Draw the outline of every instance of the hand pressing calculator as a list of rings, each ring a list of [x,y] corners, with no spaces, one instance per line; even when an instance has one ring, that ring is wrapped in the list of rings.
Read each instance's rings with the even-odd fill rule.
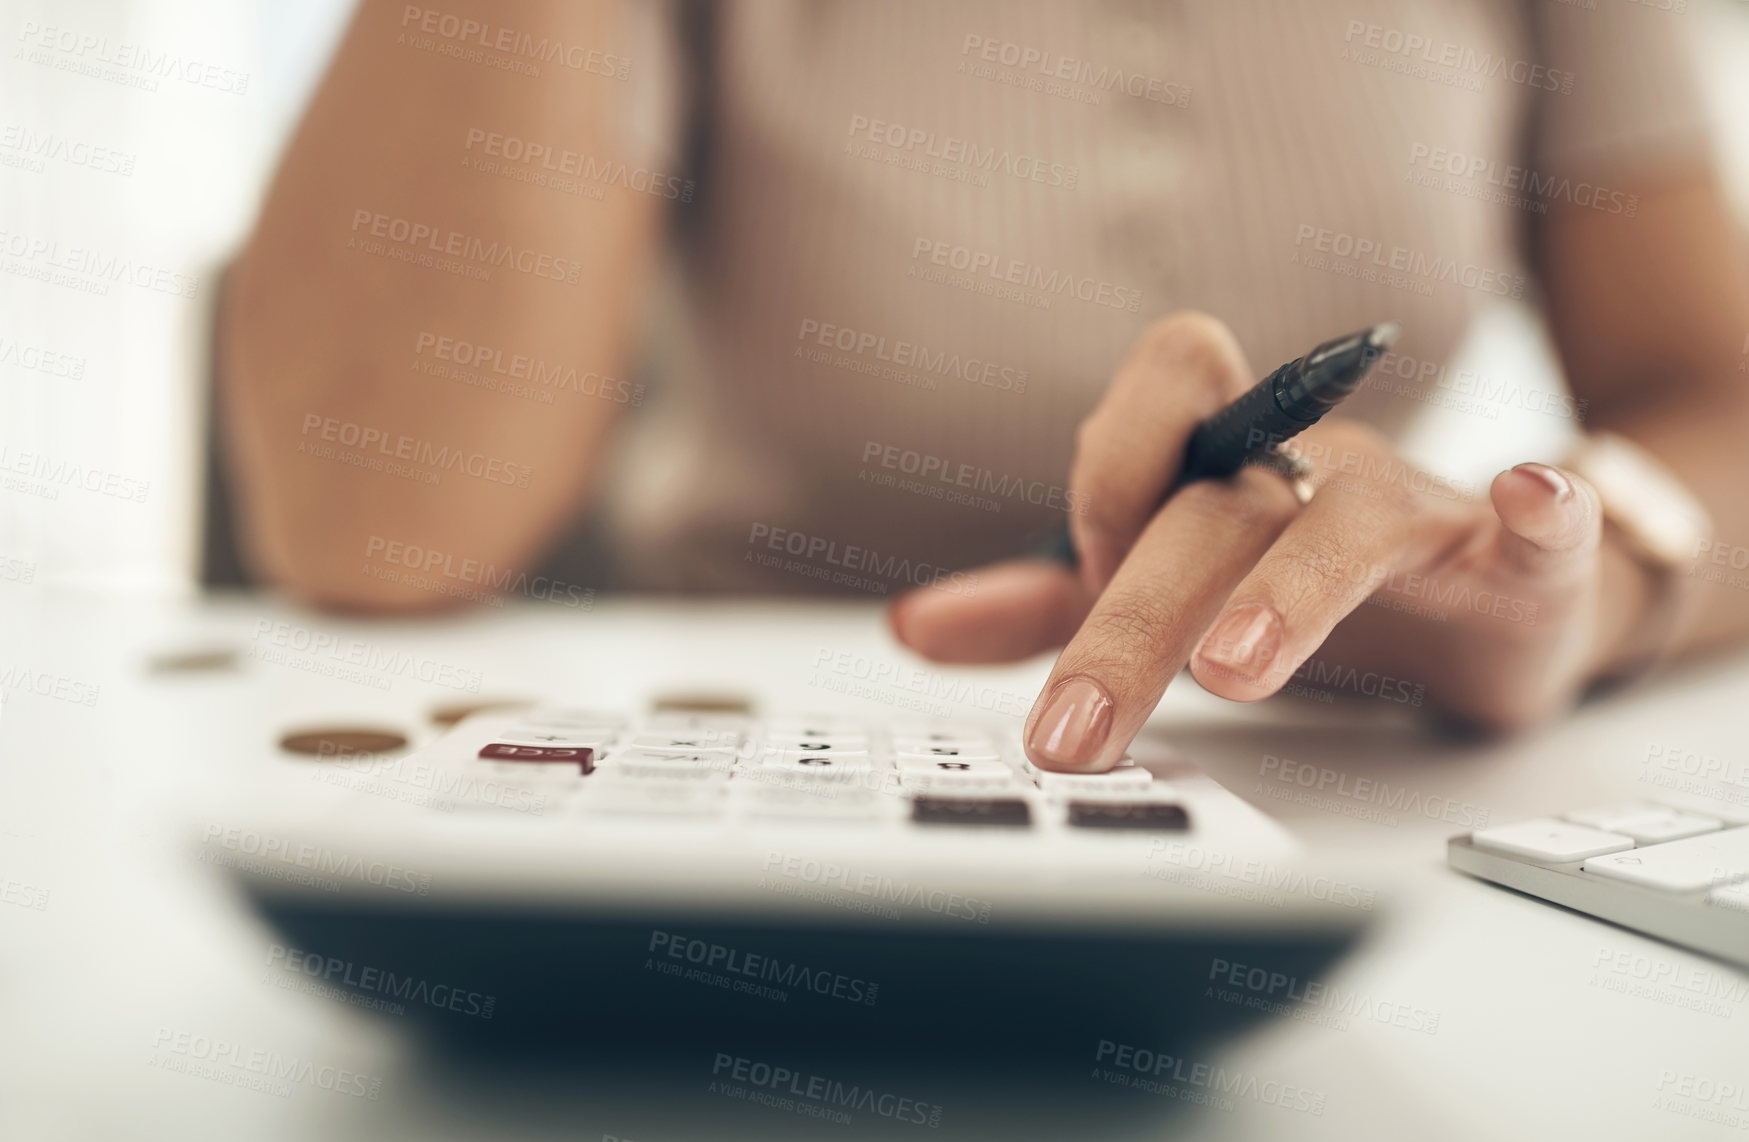
[[[1205,999],[1211,963],[1244,963],[1307,979],[1347,949],[1377,912],[1371,891],[1306,866],[1288,834],[1163,743],[1144,735],[1121,766],[1099,776],[1041,773],[1024,758],[1015,724],[893,723],[836,715],[777,717],[666,711],[639,717],[581,708],[548,706],[475,714],[406,756],[349,760],[338,772],[361,780],[311,782],[309,761],[282,761],[275,785],[254,791],[243,826],[205,833],[203,858],[229,868],[300,955],[445,981],[496,998],[492,1020],[437,1019],[456,1036],[548,1044],[607,1034],[622,1047],[648,1034],[741,1042],[750,1036],[936,1051],[970,1043],[1083,1054],[1102,1040],[1164,1047],[1255,1016]],[[851,1005],[819,980],[850,980],[876,1001]],[[423,790],[418,798],[393,793],[395,781]]]
[[[1569,908],[1743,965],[1749,965],[1749,813],[1739,808],[1708,806],[1704,813],[1674,803],[1632,802],[1579,810],[1557,817],[1536,818],[1451,838],[1447,858],[1453,868]]]

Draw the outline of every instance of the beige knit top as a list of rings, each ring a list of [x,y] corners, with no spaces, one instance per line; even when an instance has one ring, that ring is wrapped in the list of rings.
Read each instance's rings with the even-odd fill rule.
[[[1018,552],[1075,506],[1064,487],[1077,423],[1097,401],[1126,349],[1156,316],[1194,306],[1230,323],[1259,374],[1334,335],[1390,318],[1406,326],[1384,384],[1361,391],[1343,410],[1395,431],[1423,404],[1404,393],[1438,375],[1479,306],[1538,292],[1521,254],[1523,228],[1555,201],[1572,201],[1630,221],[1635,204],[1619,187],[1639,167],[1697,154],[1706,135],[1682,43],[1693,16],[1630,0],[1108,0],[1074,3],[1039,0],[751,0],[721,4],[697,54],[675,49],[664,70],[692,88],[690,124],[708,143],[692,214],[674,241],[671,298],[659,321],[648,369],[653,397],[624,434],[602,506],[621,584],[651,589],[897,592],[946,572]]]

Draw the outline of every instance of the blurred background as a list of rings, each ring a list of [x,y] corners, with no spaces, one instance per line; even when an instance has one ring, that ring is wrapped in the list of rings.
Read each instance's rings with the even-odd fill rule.
[[[209,317],[219,269],[246,232],[275,161],[351,10],[349,0],[97,0],[79,3],[9,0],[0,6],[5,62],[0,75],[0,476],[0,588],[64,586],[160,594],[192,591],[199,582]],[[1722,163],[1749,243],[1749,2],[1721,0],[1686,14],[1721,132]],[[1405,441],[1408,455],[1435,469],[1460,452],[1472,465],[1519,459],[1539,434],[1561,429],[1557,419],[1509,408],[1498,422],[1433,411],[1417,431],[1448,442],[1438,454]],[[1469,367],[1521,375],[1529,385],[1555,372],[1531,314],[1503,306],[1480,319],[1465,348]],[[203,61],[203,82],[153,77],[148,69],[90,66],[101,44],[130,43]],[[61,29],[53,49],[40,46],[44,27]],[[1473,438],[1474,448],[1452,449],[1453,433]]]

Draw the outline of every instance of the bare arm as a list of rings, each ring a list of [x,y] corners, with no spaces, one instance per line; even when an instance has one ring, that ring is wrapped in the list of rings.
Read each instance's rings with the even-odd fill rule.
[[[1540,269],[1548,289],[1548,318],[1575,393],[1589,402],[1587,427],[1617,431],[1649,449],[1676,473],[1712,514],[1715,543],[1749,546],[1749,376],[1744,371],[1749,325],[1749,286],[1742,241],[1715,179],[1697,169],[1625,188],[1639,194],[1638,211],[1631,217],[1557,203],[1538,234]],[[1696,613],[1680,637],[1677,650],[1699,649],[1742,640],[1749,632],[1749,590],[1708,582]],[[1634,621],[1644,600],[1645,586],[1633,561],[1605,543],[1603,607],[1625,627]]]
[[[446,597],[365,574],[365,558],[393,541],[505,568],[527,565],[587,491],[594,462],[624,396],[636,299],[651,261],[663,197],[584,173],[639,166],[617,127],[632,85],[613,75],[629,52],[626,15],[616,3],[446,1],[441,12],[485,29],[462,39],[455,24],[423,31],[415,5],[364,0],[273,181],[257,226],[228,279],[218,343],[223,426],[246,550],[261,575],[317,605],[355,609],[413,609],[441,605]],[[552,394],[552,403],[427,373],[464,368]],[[563,54],[542,60],[481,46],[506,33],[563,45]],[[548,146],[551,155],[517,163],[490,154],[490,133]],[[420,43],[533,63],[538,77],[421,47]],[[504,165],[575,178],[570,192],[503,176]],[[343,452],[393,470],[356,466]]]

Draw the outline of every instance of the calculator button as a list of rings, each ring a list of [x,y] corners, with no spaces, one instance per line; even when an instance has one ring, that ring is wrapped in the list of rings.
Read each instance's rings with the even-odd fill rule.
[[[895,764],[901,774],[957,775],[969,778],[978,777],[987,779],[1012,777],[1015,771],[995,758],[957,757],[923,757],[902,755],[896,758]]]
[[[851,720],[826,716],[811,718],[775,719],[765,724],[769,735],[808,738],[847,736],[867,738],[867,727],[862,723]]]
[[[581,774],[593,772],[596,752],[592,746],[582,745],[565,746],[535,745],[501,742],[491,742],[482,747],[477,756],[480,760],[525,763],[576,764]]]
[[[604,776],[633,779],[646,778],[664,778],[687,779],[712,776],[729,777],[734,765],[733,756],[695,751],[642,749],[619,751],[603,761],[598,771]]]
[[[808,820],[834,821],[873,820],[881,814],[882,802],[875,792],[854,786],[833,786],[817,785],[811,788],[775,785],[756,787],[747,799],[747,811],[750,815],[799,821]]]
[[[939,749],[958,749],[984,753],[997,753],[995,745],[988,737],[981,735],[958,737],[939,735],[928,737],[911,737],[895,735],[892,740],[895,751],[903,753],[927,753]]]
[[[473,769],[474,774],[483,772],[491,775],[491,779],[507,785],[523,788],[558,789],[581,788],[583,774],[571,764],[529,764],[518,761],[485,761]]]
[[[831,774],[841,774],[852,775],[870,770],[874,766],[867,754],[805,754],[770,752],[762,757],[762,767],[778,770],[826,775]]]
[[[1067,823],[1073,827],[1094,828],[1164,830],[1181,831],[1189,828],[1189,818],[1183,807],[1176,803],[1153,801],[1073,800],[1068,803]]]
[[[1472,843],[1477,847],[1523,857],[1549,864],[1567,863],[1633,848],[1633,841],[1629,837],[1551,818],[1536,818],[1508,825],[1479,830],[1472,834]]]
[[[1660,812],[1669,812],[1658,805],[1650,802],[1625,802],[1574,811],[1562,814],[1562,818],[1573,823],[1609,832],[1619,832],[1617,826],[1624,822]]]
[[[531,727],[527,728],[512,727],[494,736],[496,742],[542,746],[588,746],[598,748],[614,736],[614,731],[581,731],[564,729]]]
[[[674,816],[709,816],[722,812],[728,801],[727,783],[680,781],[597,783],[576,798],[577,811],[587,814]]]
[[[1749,877],[1749,828],[1734,828],[1588,860],[1582,871],[1599,876],[1670,892],[1693,891]]]
[[[895,748],[895,760],[902,766],[909,762],[927,762],[935,760],[956,760],[972,762],[1000,762],[1000,755],[992,746],[966,743],[968,744],[940,745],[914,749]]]
[[[1092,793],[1131,793],[1148,791],[1153,783],[1152,773],[1137,766],[1098,774],[1067,774],[1041,771],[1035,775],[1038,785],[1045,793],[1057,795]]]
[[[989,798],[921,795],[914,798],[912,818],[917,823],[932,824],[1023,826],[1030,824],[1031,816],[1027,801],[1016,797],[995,797]]]
[[[691,732],[678,731],[642,732],[631,736],[628,746],[634,749],[683,750],[706,752],[735,753],[743,740],[739,730],[708,729]]]
[[[1021,784],[1012,773],[1005,771],[1000,773],[984,772],[977,773],[911,770],[898,772],[899,785],[905,790],[917,794],[937,792],[970,793],[974,791],[986,796],[1002,794],[1011,796],[1023,792],[1027,787]]]

